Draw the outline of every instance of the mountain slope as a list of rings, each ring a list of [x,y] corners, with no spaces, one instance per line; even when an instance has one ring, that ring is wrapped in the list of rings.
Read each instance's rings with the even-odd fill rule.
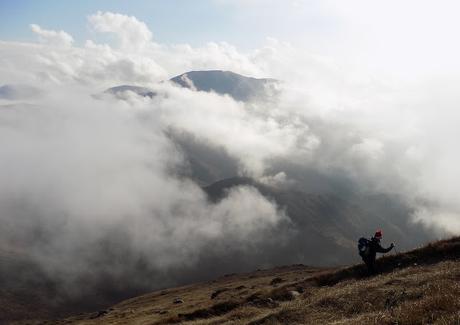
[[[27,85],[15,84],[7,84],[0,87],[0,99],[13,100],[17,100],[28,99],[33,98],[40,95],[42,92],[41,90],[35,87]]]
[[[140,96],[147,97],[153,97],[157,94],[154,91],[148,88],[144,87],[128,85],[122,85],[120,86],[112,87],[104,91],[104,94],[108,94],[113,95],[119,98],[123,98],[127,93],[131,92]]]
[[[258,98],[268,98],[276,93],[276,80],[267,78],[259,79],[251,77],[247,77],[230,71],[212,70],[207,71],[193,71],[187,72],[172,78],[169,81],[176,85],[197,91],[214,92],[221,95],[228,95],[239,101],[249,101]],[[125,97],[126,93],[131,92],[144,97],[152,97],[156,95],[155,91],[151,89],[143,87],[128,85],[112,87],[104,91],[104,94],[108,94],[113,95],[121,99]]]
[[[364,277],[364,269],[362,264],[336,270],[314,268],[298,265],[237,275],[228,275],[214,281],[177,288],[159,291],[125,301],[106,310],[73,317],[60,321],[51,321],[46,324],[196,324],[389,324],[458,324],[460,320],[460,237],[448,240],[440,241],[409,252],[385,257],[378,260],[378,264],[383,273],[373,277]]]

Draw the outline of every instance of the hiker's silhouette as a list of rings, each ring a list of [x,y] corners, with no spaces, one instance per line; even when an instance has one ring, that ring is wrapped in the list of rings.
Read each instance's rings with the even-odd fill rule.
[[[393,242],[388,248],[384,248],[380,245],[380,241],[383,236],[381,230],[377,230],[374,236],[369,240],[365,238],[361,238],[358,243],[359,253],[367,267],[369,275],[374,274],[377,272],[375,265],[376,255],[378,253],[386,253],[390,251],[390,250],[394,248]]]

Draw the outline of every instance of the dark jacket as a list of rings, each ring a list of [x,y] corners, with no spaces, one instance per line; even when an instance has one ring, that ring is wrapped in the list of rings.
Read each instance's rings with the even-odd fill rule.
[[[386,253],[390,251],[390,250],[394,247],[390,246],[387,248],[383,248],[380,244],[380,240],[374,237],[373,236],[369,243],[369,253],[366,257],[366,258],[371,259],[375,259],[376,257],[376,253]]]

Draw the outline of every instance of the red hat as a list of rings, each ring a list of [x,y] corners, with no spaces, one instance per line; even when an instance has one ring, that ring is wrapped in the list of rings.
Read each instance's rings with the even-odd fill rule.
[[[383,235],[381,230],[377,230],[375,233],[374,237],[378,239],[381,239]]]

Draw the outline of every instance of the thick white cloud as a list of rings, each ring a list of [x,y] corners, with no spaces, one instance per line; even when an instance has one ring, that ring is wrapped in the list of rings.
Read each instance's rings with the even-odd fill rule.
[[[118,84],[150,84],[164,79],[168,74],[155,60],[150,57],[116,51],[107,46],[96,44],[88,40],[84,47],[72,47],[60,48],[47,44],[35,44],[0,42],[0,50],[2,54],[0,60],[3,64],[0,68],[1,74],[0,83],[28,83],[36,85],[70,83],[86,87],[91,86],[96,92]],[[16,67],[20,61],[23,68],[10,69],[12,66]]]
[[[249,107],[241,102],[236,102],[230,98],[202,92],[198,93],[188,90],[172,88],[168,90],[168,99],[158,99],[157,110],[158,118],[174,128],[188,132],[205,141],[213,143],[226,149],[229,154],[239,160],[241,167],[241,173],[248,175],[259,177],[263,175],[267,166],[266,161],[278,157],[290,156],[293,151],[300,156],[310,157],[320,142],[315,135],[311,133],[307,124],[281,119],[266,107]]]
[[[131,253],[147,260],[150,268],[157,270],[193,264],[205,246],[223,243],[244,249],[263,241],[265,233],[272,230],[287,218],[279,208],[251,187],[236,188],[217,204],[211,204],[200,187],[191,181],[178,176],[174,171],[183,167],[183,157],[167,134],[174,118],[179,123],[179,117],[165,117],[161,107],[157,108],[150,101],[133,98],[131,103],[115,100],[102,101],[92,98],[89,93],[78,92],[74,87],[58,87],[53,94],[34,102],[36,106],[18,104],[11,109],[0,107],[0,198],[1,219],[3,224],[2,241],[6,248],[14,242],[21,248],[26,249],[43,264],[43,268],[58,276],[65,274],[67,282],[90,268],[95,275],[100,271],[110,271],[110,266],[95,267],[88,265],[100,252],[78,257],[76,265],[72,262],[82,249],[87,250],[110,237],[112,231],[117,231],[129,244],[125,249],[132,249]],[[34,237],[33,231],[38,228],[48,235],[45,241]],[[202,105],[212,107],[219,102],[202,97]],[[187,102],[176,102],[175,107],[170,106],[170,110],[180,110]],[[133,265],[126,264],[127,270]],[[116,272],[124,267],[117,267]]]

